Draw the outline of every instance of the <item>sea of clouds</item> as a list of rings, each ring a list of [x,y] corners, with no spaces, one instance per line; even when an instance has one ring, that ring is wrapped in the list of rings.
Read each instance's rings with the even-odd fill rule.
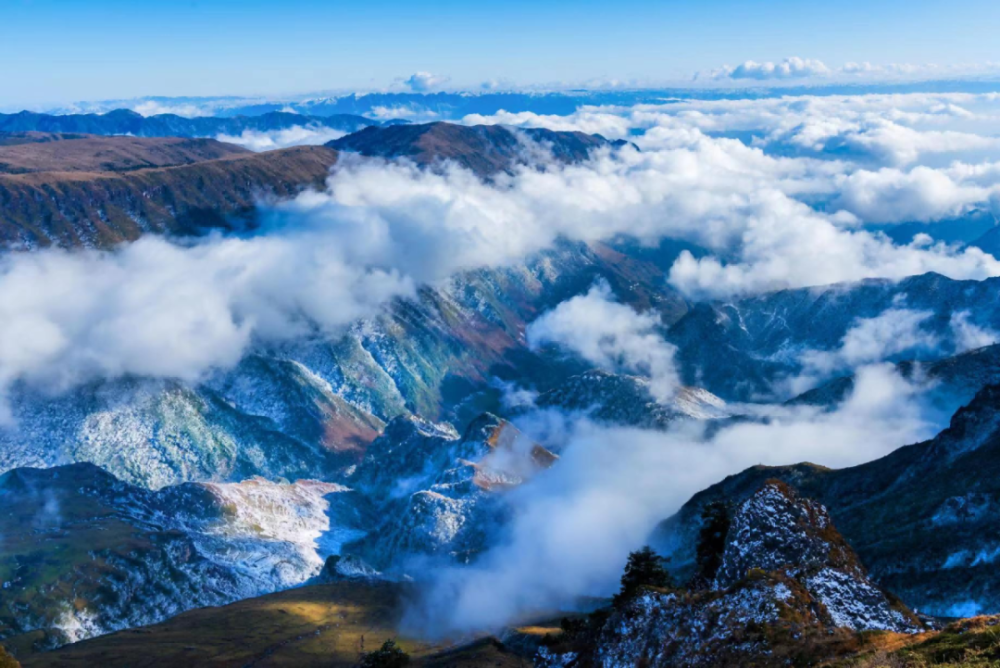
[[[7,253],[0,260],[0,390],[19,379],[67,388],[92,378],[137,374],[194,379],[216,367],[230,367],[255,340],[292,336],[315,325],[330,331],[378,310],[386,301],[465,270],[515,264],[563,239],[593,242],[625,233],[651,244],[669,236],[707,249],[702,258],[684,252],[669,271],[670,283],[693,299],[726,298],[760,291],[880,277],[897,278],[933,271],[955,278],[979,279],[1000,274],[1000,261],[976,247],[934,241],[934,225],[974,211],[996,216],[1000,199],[1000,164],[993,159],[1000,145],[1000,97],[993,95],[873,95],[854,97],[793,98],[712,102],[692,101],[619,109],[588,109],[566,117],[507,115],[466,120],[600,132],[608,138],[629,138],[638,148],[599,151],[587,163],[520,169],[489,184],[456,167],[430,173],[408,164],[346,159],[332,172],[325,191],[307,193],[266,210],[263,231],[250,238],[215,237],[183,244],[151,237],[114,251]],[[897,244],[869,223],[925,223],[927,232]]]
[[[0,255],[0,398],[17,382],[60,393],[87,381],[135,375],[197,381],[215,369],[232,367],[255,344],[306,336],[333,335],[426,284],[436,285],[463,271],[515,265],[565,239],[594,243],[625,235],[651,245],[669,237],[697,245],[704,254],[682,253],[670,269],[668,282],[691,299],[729,299],[758,292],[880,277],[894,279],[934,271],[959,280],[1000,276],[1000,261],[975,246],[937,241],[937,228],[964,216],[1000,217],[1000,97],[996,95],[914,94],[779,98],[723,101],[679,101],[623,108],[586,108],[566,117],[525,113],[467,117],[463,122],[584,131],[633,142],[634,146],[598,151],[582,165],[550,162],[522,167],[487,182],[454,165],[430,172],[410,164],[346,157],[332,171],[325,189],[262,207],[261,228],[252,235],[179,241],[150,237],[111,251],[43,251]],[[857,464],[933,434],[935,427],[922,410],[919,388],[882,361],[894,355],[943,345],[921,328],[928,315],[901,306],[855,325],[835,350],[803,351],[800,390],[835,374],[857,375],[851,396],[834,410],[765,406],[752,409],[765,419],[710,431],[688,425],[666,432],[597,425],[584,417],[534,410],[520,421],[525,432],[562,453],[560,463],[509,496],[516,520],[476,566],[435,572],[419,618],[438,631],[496,626],[531,610],[563,606],[582,594],[609,594],[627,553],[695,491],[749,465],[810,461],[835,466]],[[602,368],[648,376],[655,399],[668,402],[678,386],[673,347],[658,335],[656,318],[619,303],[606,285],[600,283],[541,316],[526,332],[529,345],[555,345]],[[996,341],[996,333],[977,328],[959,313],[952,321],[948,350],[957,351]],[[920,225],[921,232],[904,241],[893,240],[882,229],[904,223]],[[274,138],[243,137],[264,147]]]

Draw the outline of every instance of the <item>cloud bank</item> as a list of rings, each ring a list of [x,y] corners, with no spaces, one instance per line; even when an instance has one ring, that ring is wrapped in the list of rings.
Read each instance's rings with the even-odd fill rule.
[[[694,75],[695,80],[707,79],[717,81],[760,81],[805,80],[818,78],[844,82],[855,80],[884,81],[955,77],[994,72],[998,70],[998,64],[991,62],[964,64],[944,66],[931,63],[919,64],[907,63],[873,64],[869,62],[848,62],[839,67],[831,67],[819,60],[793,56],[777,62],[748,60],[737,66],[726,65],[707,72],[699,72]]]

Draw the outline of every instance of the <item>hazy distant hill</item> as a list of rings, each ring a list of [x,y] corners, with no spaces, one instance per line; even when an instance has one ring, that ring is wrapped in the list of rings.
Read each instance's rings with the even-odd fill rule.
[[[312,116],[276,111],[254,116],[212,117],[187,118],[172,113],[145,117],[131,110],[117,109],[104,114],[78,114],[54,115],[23,111],[12,114],[0,114],[0,132],[29,132],[82,133],[106,135],[130,135],[146,137],[213,137],[220,134],[238,135],[247,130],[260,131],[280,130],[298,126],[307,126],[328,128],[351,132],[377,123],[362,116],[347,114]]]

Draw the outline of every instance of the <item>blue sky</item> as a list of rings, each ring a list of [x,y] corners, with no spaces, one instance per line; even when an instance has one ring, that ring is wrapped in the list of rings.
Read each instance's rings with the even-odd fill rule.
[[[492,2],[378,0],[320,2],[309,0],[192,0],[185,2],[102,0],[0,0],[0,107],[150,95],[283,94],[316,90],[382,88],[418,70],[447,75],[455,86],[471,86],[488,79],[502,79],[521,85],[583,81],[598,78],[680,81],[697,72],[747,60],[776,61],[791,55],[820,60],[834,68],[846,62],[960,64],[1000,60],[994,33],[1000,25],[1000,4],[994,0],[845,0],[837,2],[703,0],[699,2],[635,0],[569,0]]]

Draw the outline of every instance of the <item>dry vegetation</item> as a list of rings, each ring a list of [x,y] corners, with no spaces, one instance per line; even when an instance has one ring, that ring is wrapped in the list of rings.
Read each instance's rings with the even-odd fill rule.
[[[396,584],[344,582],[298,588],[259,598],[246,600],[222,607],[192,610],[158,625],[128,630],[71,645],[55,651],[21,658],[24,668],[97,666],[142,668],[188,666],[269,666],[354,666],[362,652],[375,650],[391,637],[416,660],[441,651],[442,646],[396,636],[405,590]]]
[[[239,152],[223,157],[174,166],[122,171],[53,171],[0,175],[0,244],[14,247],[58,245],[104,247],[139,238],[142,233],[191,234],[207,228],[224,228],[245,223],[262,199],[291,197],[308,187],[322,187],[337,156],[337,151],[321,146],[307,146],[253,154]],[[77,157],[69,163],[82,164],[92,158]]]
[[[133,137],[26,133],[22,135],[8,136],[0,144],[0,174],[22,174],[44,172],[116,172],[191,164],[202,161],[250,154],[247,149],[209,139],[173,138],[147,138]]]

